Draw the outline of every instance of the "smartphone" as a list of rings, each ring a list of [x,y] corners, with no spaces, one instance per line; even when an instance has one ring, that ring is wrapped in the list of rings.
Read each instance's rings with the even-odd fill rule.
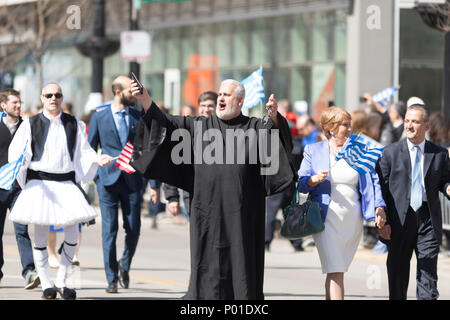
[[[133,72],[131,72],[132,79],[137,83],[140,89],[140,94],[143,94],[143,87],[142,85],[137,78]]]

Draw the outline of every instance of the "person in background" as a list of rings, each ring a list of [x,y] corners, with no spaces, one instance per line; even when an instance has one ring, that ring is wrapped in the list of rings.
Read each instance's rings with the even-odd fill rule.
[[[430,128],[428,132],[428,140],[448,150],[450,156],[450,127],[449,120],[444,113],[440,112],[435,112],[430,115]],[[450,257],[450,230],[443,229],[443,235],[445,240],[443,250],[440,254],[440,256],[445,257]],[[448,200],[444,200],[444,205],[448,205]]]
[[[202,116],[208,117],[214,114],[215,114],[216,110],[217,100],[217,93],[212,91],[206,91],[201,94],[198,99],[198,107],[199,115]]]
[[[388,113],[391,123],[393,127],[392,134],[393,132],[393,142],[399,141],[401,139],[405,137],[404,130],[404,119],[406,111],[406,107],[404,103],[400,100],[399,102],[391,104],[389,108]]]
[[[292,197],[292,190],[288,189],[284,191],[284,192],[272,195],[266,197],[266,212],[265,247],[265,251],[270,251],[270,246],[273,239],[275,230],[279,230],[281,227],[281,221],[276,218],[279,209],[283,209],[282,205],[292,200],[285,197]],[[295,127],[297,117],[296,114],[290,111],[290,102],[285,99],[279,101],[283,103],[283,110],[279,113],[284,116],[288,122],[289,128],[292,128],[291,131],[293,146],[291,154],[291,160],[295,172],[297,172],[300,166],[303,150],[301,143],[301,138],[298,140],[299,136]],[[295,252],[299,252],[304,251],[302,238],[295,240],[289,240]],[[294,128],[296,134],[293,135]]]
[[[302,143],[303,147],[304,147],[309,144],[317,142],[321,140],[318,129],[314,121],[309,115],[305,114],[303,114],[297,118],[296,127],[299,135],[303,136],[302,141]]]
[[[183,105],[180,110],[180,115],[185,116],[194,116],[196,115],[196,111],[194,107],[191,105]]]
[[[20,97],[20,93],[13,89],[6,89],[0,93],[0,107],[7,115],[1,118],[0,127],[0,167],[4,165],[8,162],[8,148],[18,129],[23,120],[20,116],[22,103]],[[28,225],[14,222],[14,231],[17,243],[22,269],[21,275],[25,280],[25,289],[32,289],[36,287],[40,284],[40,280],[35,268],[32,247],[28,229]],[[3,254],[3,246],[2,239],[7,210],[11,211],[21,191],[20,185],[15,181],[11,190],[0,189],[0,281],[3,276],[1,269],[4,263]]]
[[[374,132],[370,136],[374,139],[378,141],[384,146],[388,145],[394,142],[394,138],[393,127],[388,114],[387,110],[380,104],[375,101],[369,93],[365,93],[363,96],[365,103],[366,107],[366,111],[368,114],[368,119],[369,125],[366,130]]]

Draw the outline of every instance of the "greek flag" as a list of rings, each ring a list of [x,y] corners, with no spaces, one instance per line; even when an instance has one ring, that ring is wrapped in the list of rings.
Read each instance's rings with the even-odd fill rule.
[[[386,107],[387,103],[391,100],[395,93],[399,88],[395,86],[393,86],[388,88],[387,88],[377,93],[373,96],[373,100],[378,103],[384,107]]]
[[[352,135],[347,139],[346,143],[342,146],[335,159],[337,161],[343,159],[354,169],[360,174],[364,175],[368,172],[374,170],[377,160],[381,157],[383,152],[383,148],[369,148],[364,144],[358,141],[360,135]]]
[[[250,109],[256,105],[260,102],[264,103],[265,96],[264,92],[263,77],[263,70],[264,69],[260,68],[255,71],[248,77],[241,82],[245,88],[245,96],[244,103],[242,108],[246,108]]]
[[[24,162],[24,156],[26,148],[25,146],[25,148],[18,160],[11,162],[8,163],[4,165],[0,168],[0,188],[3,189],[7,190],[11,190],[13,184],[17,177]]]
[[[355,140],[359,142],[360,142],[368,147],[369,149],[374,148],[382,148],[383,150],[384,146],[382,144],[375,140],[363,134],[359,134],[357,139]]]

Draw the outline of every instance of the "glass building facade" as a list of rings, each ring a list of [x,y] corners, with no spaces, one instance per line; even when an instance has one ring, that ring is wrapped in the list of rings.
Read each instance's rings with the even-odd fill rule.
[[[266,99],[273,92],[277,99],[288,99],[294,104],[298,101],[306,102],[309,114],[333,101],[340,106],[346,107],[346,82],[348,20],[352,1],[344,0],[279,0],[192,0],[184,2],[170,3],[142,3],[139,21],[140,29],[152,34],[151,59],[140,64],[140,78],[151,91],[156,102],[164,102],[165,86],[165,72],[169,69],[178,69],[180,74],[180,88],[179,105],[188,104],[197,105],[198,94],[206,90],[217,90],[221,80],[228,78],[243,80],[259,67],[263,67]],[[440,110],[442,105],[444,44],[444,34],[425,25],[416,10],[402,8],[400,18],[400,34],[399,99],[404,100],[413,95],[423,97],[432,111]],[[84,107],[91,89],[91,60],[78,52],[73,41],[61,41],[48,52],[44,59],[44,82],[55,81],[61,83],[65,94],[65,100],[73,103],[78,116],[85,112]],[[106,5],[108,37],[119,40],[121,31],[128,30],[129,8],[128,1],[108,0]],[[104,101],[112,100],[111,83],[116,76],[129,73],[129,62],[124,61],[119,51],[104,60],[103,93]],[[92,31],[92,13],[83,15],[82,36],[89,37]],[[31,72],[24,67],[30,64],[25,61],[15,73],[30,78]],[[39,102],[37,97],[31,104],[26,101],[29,109]],[[251,112],[261,110],[255,107]]]

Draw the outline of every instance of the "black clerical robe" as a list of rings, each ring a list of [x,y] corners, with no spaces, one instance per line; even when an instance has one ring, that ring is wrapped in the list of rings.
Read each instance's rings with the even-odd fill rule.
[[[293,185],[296,176],[289,158],[292,147],[291,138],[286,120],[279,114],[278,119],[280,125],[279,162],[279,171],[273,175],[261,175],[261,159],[250,165],[249,154],[250,147],[245,150],[247,161],[243,164],[195,163],[196,152],[212,146],[209,141],[202,141],[200,150],[196,147],[194,141],[210,129],[217,129],[214,133],[222,133],[225,146],[226,129],[254,129],[256,133],[263,129],[270,129],[274,126],[271,119],[251,118],[241,115],[229,121],[222,120],[215,115],[208,117],[186,117],[166,115],[154,103],[142,118],[134,144],[136,151],[130,164],[146,177],[162,181],[188,191],[191,196],[190,234],[191,272],[188,291],[184,299],[263,299],[265,210],[265,199],[266,195],[280,192]],[[172,132],[182,127],[191,137],[191,163],[174,164],[170,154],[179,141],[171,141]],[[236,155],[237,149],[244,150],[235,145],[234,150]],[[227,147],[223,151],[225,160]],[[258,140],[258,149],[262,142]]]

